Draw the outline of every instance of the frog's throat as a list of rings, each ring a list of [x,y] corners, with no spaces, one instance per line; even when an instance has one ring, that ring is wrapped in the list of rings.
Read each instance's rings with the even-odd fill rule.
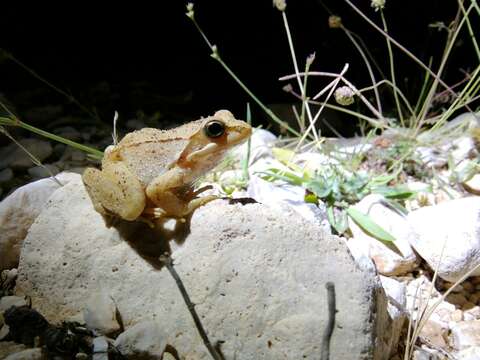
[[[215,143],[209,143],[201,149],[194,152],[190,154],[186,157],[186,162],[191,162],[203,157],[204,157],[215,152],[216,152],[219,147],[220,146]]]

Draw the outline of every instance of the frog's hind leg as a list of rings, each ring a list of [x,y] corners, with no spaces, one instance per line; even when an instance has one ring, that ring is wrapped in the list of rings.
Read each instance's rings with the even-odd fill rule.
[[[137,219],[144,210],[146,202],[146,197],[142,186],[138,179],[134,176],[124,164],[120,163],[114,163],[103,167],[101,171],[97,169],[91,168],[86,169],[82,178],[96,210],[101,213],[107,215],[115,215],[123,219],[131,221]]]

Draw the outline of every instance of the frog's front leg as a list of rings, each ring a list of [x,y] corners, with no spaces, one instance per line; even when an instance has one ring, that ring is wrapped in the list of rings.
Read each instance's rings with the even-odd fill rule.
[[[114,215],[126,220],[132,221],[137,219],[143,213],[146,203],[146,198],[145,193],[141,184],[135,175],[121,162],[115,162],[110,164],[104,164],[101,171],[97,169],[91,168],[86,169],[82,177],[84,183],[96,210],[105,215]]]
[[[210,201],[217,199],[217,196],[206,196],[199,198],[194,198],[200,191],[189,191],[185,192],[180,190],[183,186],[178,185],[188,183],[188,179],[185,178],[185,173],[180,168],[173,168],[153,180],[146,188],[146,194],[149,200],[159,208],[153,209],[146,209],[146,213],[152,213],[156,215],[155,217],[166,217],[183,218],[194,211],[194,210]]]

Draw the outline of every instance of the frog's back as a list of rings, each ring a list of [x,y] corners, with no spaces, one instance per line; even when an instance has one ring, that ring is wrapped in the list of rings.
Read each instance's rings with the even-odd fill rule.
[[[120,149],[120,156],[122,160],[130,170],[136,174],[143,186],[147,186],[154,178],[166,172],[172,164],[174,164],[189,141],[175,132],[176,129],[165,131],[149,128],[143,129],[126,135],[118,145]]]

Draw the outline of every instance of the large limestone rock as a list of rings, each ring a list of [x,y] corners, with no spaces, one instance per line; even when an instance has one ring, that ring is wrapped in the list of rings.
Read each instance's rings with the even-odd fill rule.
[[[168,337],[165,342],[172,346],[182,359],[210,359],[200,338],[178,288],[167,269],[156,259],[167,250],[172,251],[175,266],[213,343],[223,340],[222,351],[227,359],[319,359],[322,335],[327,323],[327,292],[324,285],[329,281],[335,283],[337,312],[330,350],[330,359],[388,359],[387,345],[390,335],[387,322],[386,301],[374,273],[357,268],[341,238],[329,235],[294,212],[280,212],[258,204],[232,204],[224,200],[215,201],[196,210],[189,223],[174,233],[153,231],[141,223],[119,223],[116,227],[106,228],[100,215],[95,212],[81,182],[79,178],[55,192],[30,229],[22,249],[16,293],[32,296],[33,304],[49,321],[58,322],[82,311],[90,295],[100,288],[107,292],[116,305],[126,330],[144,321],[157,321]]]
[[[0,203],[0,270],[9,269],[17,266],[19,260],[20,248],[29,228],[42,209],[52,193],[64,184],[69,182],[75,175],[71,173],[65,172],[56,176],[57,182],[52,178],[44,179],[30,183],[17,189]]]

